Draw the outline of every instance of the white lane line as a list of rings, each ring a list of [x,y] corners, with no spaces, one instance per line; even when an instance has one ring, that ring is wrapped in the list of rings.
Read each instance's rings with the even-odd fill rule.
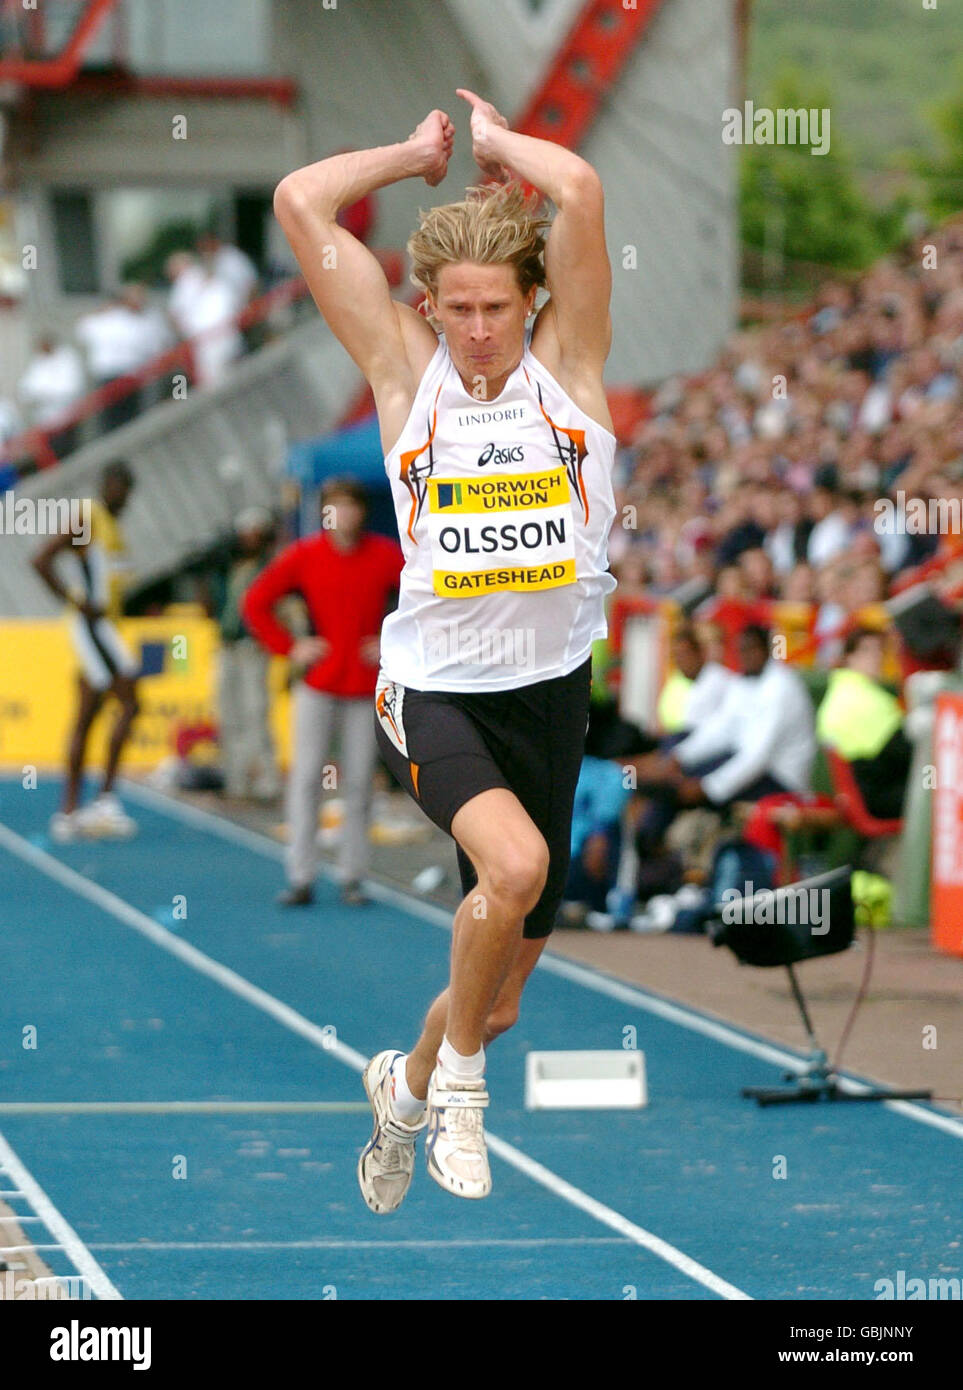
[[[362,1071],[368,1060],[363,1055],[249,981],[176,936],[108,890],[93,883],[0,824],[0,845],[50,878],[89,901],[206,976],[357,1071]],[[722,1297],[745,1299],[749,1297],[673,1247],[586,1194],[492,1134],[487,1136],[493,1148],[503,1159],[564,1200],[576,1206],[655,1254]]]
[[[721,1297],[730,1300],[752,1300],[750,1296],[656,1235],[630,1221],[622,1215],[577,1188],[518,1149],[486,1131],[486,1141],[490,1149],[539,1184],[629,1240],[649,1251]]]
[[[588,967],[546,950],[542,954],[536,967],[656,1016],[736,1050],[800,1074],[807,1068],[808,1060],[794,1053],[739,1031],[736,1027],[659,996],[621,982]],[[123,783],[132,797],[170,816],[244,846],[270,859],[283,860],[284,847],[265,835],[132,782]],[[376,900],[401,907],[411,915],[450,931],[452,912],[369,878],[365,883],[366,891]],[[907,1101],[883,1101],[886,1108],[904,1117],[963,1140],[963,1119]],[[840,1088],[854,1094],[873,1088],[871,1084],[840,1072]],[[333,880],[335,876],[329,866],[322,864],[321,874]]]
[[[355,1250],[408,1249],[412,1247],[427,1249],[468,1248],[518,1248],[531,1249],[591,1246],[626,1246],[631,1243],[627,1238],[609,1237],[574,1237],[570,1238],[480,1238],[368,1240],[331,1238],[327,1239],[284,1241],[192,1242],[149,1242],[97,1243],[92,1249],[111,1252],[222,1251]]]
[[[96,1102],[0,1102],[0,1120],[5,1115],[54,1115],[75,1114],[79,1115],[162,1114],[287,1114],[370,1113],[370,1105],[364,1101],[290,1101],[280,1102],[258,1101],[178,1101],[156,1102]]]
[[[232,993],[274,1018],[283,1025],[357,1070],[363,1070],[367,1059],[322,1028],[235,972],[178,937],[110,891],[89,880],[0,824],[0,845],[67,889],[84,898]]]
[[[122,1296],[81,1239],[19,1159],[4,1137],[0,1133],[0,1170],[9,1175],[27,1197],[34,1210],[57,1241],[94,1294],[100,1299],[119,1300]]]

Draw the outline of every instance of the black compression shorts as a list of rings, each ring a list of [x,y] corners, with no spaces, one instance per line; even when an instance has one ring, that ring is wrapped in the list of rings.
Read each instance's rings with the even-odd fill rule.
[[[573,803],[582,758],[589,711],[591,664],[590,658],[572,673],[502,692],[460,693],[417,691],[379,677],[375,715],[378,745],[388,767],[436,825],[449,834],[455,813],[475,795],[494,788],[506,788],[516,795],[547,843],[550,858],[547,880],[540,899],[525,919],[524,937],[537,939],[551,933],[568,874]],[[473,865],[460,846],[456,846],[463,891],[467,895],[478,881]]]

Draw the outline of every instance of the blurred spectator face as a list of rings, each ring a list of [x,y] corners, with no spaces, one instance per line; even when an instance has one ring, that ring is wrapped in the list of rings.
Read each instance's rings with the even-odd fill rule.
[[[243,556],[257,556],[273,541],[274,531],[273,519],[266,509],[255,507],[247,510],[239,515],[235,523],[235,534],[238,548]]]
[[[647,579],[647,567],[645,557],[638,547],[637,547],[629,550],[620,563],[617,569],[617,578],[620,587],[633,590],[644,587]]]
[[[725,649],[725,635],[721,627],[711,623],[706,623],[698,626],[697,633],[705,660],[724,665]]]
[[[324,508],[333,507],[334,528],[342,538],[350,541],[359,536],[364,525],[366,510],[363,504],[355,497],[348,493],[332,492],[324,495],[322,500]],[[325,516],[330,518],[332,514],[325,511]]]
[[[735,566],[729,566],[720,571],[717,583],[717,592],[719,597],[741,599],[745,597],[742,575],[739,569]]]
[[[815,601],[816,593],[814,572],[808,564],[800,563],[795,566],[786,580],[784,587],[784,599],[789,602],[810,604]]]
[[[165,260],[164,273],[168,280],[173,283],[186,271],[196,264],[196,260],[188,251],[174,252]]]
[[[145,309],[147,300],[146,292],[143,286],[138,284],[131,284],[124,287],[121,292],[120,299],[126,308],[135,313],[141,313]]]
[[[760,634],[748,628],[739,636],[738,651],[740,667],[743,673],[748,676],[756,676],[760,674],[769,659],[769,652],[768,643],[761,638]]]
[[[101,488],[102,499],[108,511],[113,515],[119,515],[126,505],[133,486],[133,477],[125,467],[108,467],[104,473]]]
[[[809,514],[816,521],[824,520],[834,509],[836,505],[836,498],[831,489],[824,487],[815,487],[810,495],[809,502]]]
[[[739,564],[743,578],[745,591],[753,598],[769,596],[774,587],[774,572],[771,560],[766,552],[761,549],[750,549],[741,554]]]
[[[778,504],[779,518],[783,523],[795,526],[802,518],[802,504],[799,495],[791,489],[787,488],[780,491],[777,498]]]
[[[752,514],[757,523],[765,530],[772,530],[778,523],[779,492],[772,488],[760,488],[754,493],[752,507]]]
[[[880,634],[864,634],[854,649],[845,660],[845,665],[850,669],[859,672],[876,681],[881,681],[883,676],[884,656],[884,640]]]
[[[683,633],[675,639],[672,649],[672,656],[674,663],[683,675],[690,680],[695,680],[702,668],[704,661],[702,651],[697,641],[691,634]]]
[[[884,597],[884,580],[878,563],[870,562],[861,564],[853,570],[846,586],[846,599],[847,607],[854,609],[879,602]]]

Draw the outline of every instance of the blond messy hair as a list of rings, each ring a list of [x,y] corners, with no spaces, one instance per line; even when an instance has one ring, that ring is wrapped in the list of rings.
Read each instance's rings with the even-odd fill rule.
[[[503,185],[478,185],[468,188],[464,200],[419,212],[419,229],[408,239],[407,248],[412,264],[411,281],[433,297],[437,297],[439,272],[444,265],[466,262],[477,264],[509,264],[514,266],[519,287],[524,296],[532,287],[545,285],[544,251],[545,239],[543,233],[552,223],[544,214],[538,194],[528,195],[520,183],[513,181]]]

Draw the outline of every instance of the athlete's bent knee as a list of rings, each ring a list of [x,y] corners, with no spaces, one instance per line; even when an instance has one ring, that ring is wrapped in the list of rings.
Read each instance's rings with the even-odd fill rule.
[[[527,912],[536,904],[545,885],[549,864],[549,853],[544,841],[539,837],[524,845],[505,844],[486,866],[489,885],[494,896],[500,900],[516,906]]]

